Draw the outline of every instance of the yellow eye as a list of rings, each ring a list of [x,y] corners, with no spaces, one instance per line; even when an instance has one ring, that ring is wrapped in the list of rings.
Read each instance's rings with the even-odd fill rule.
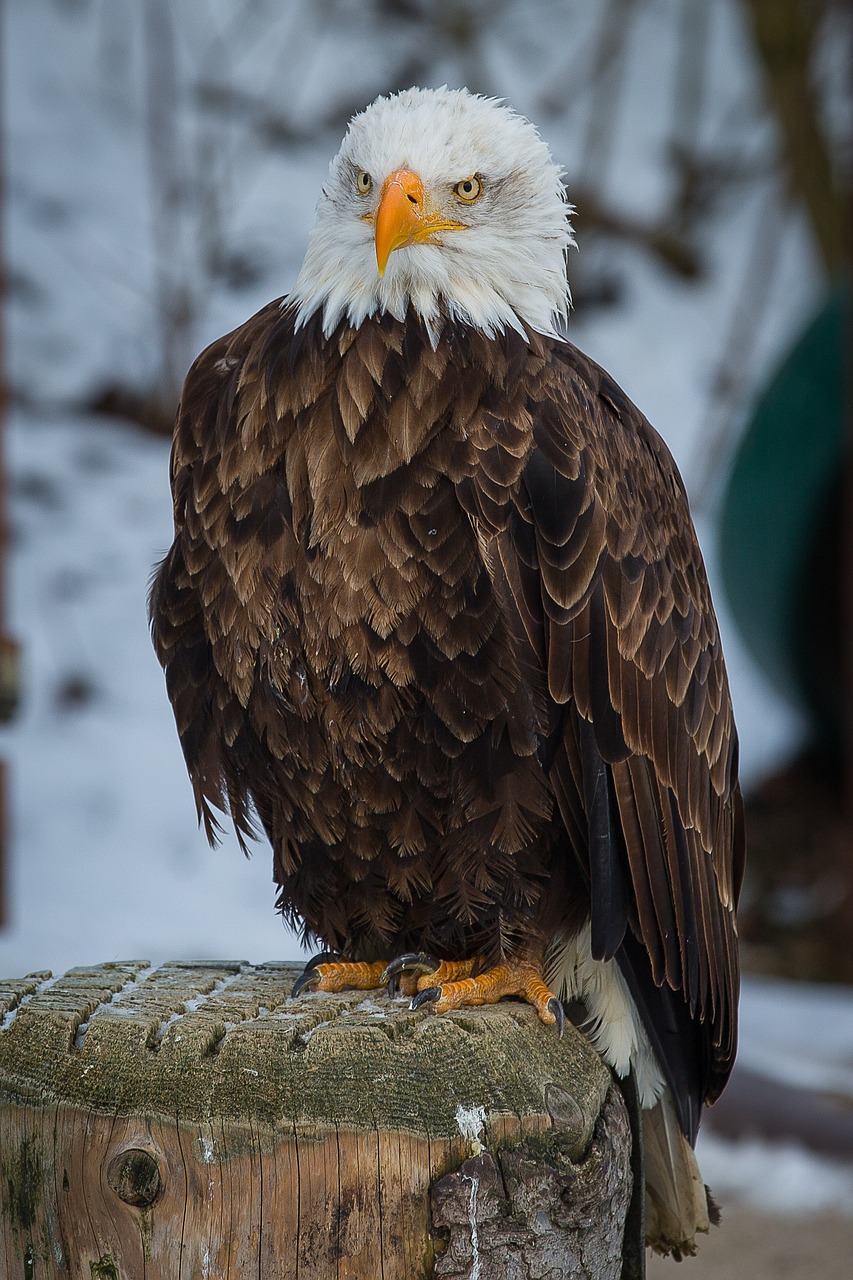
[[[482,184],[480,180],[476,175],[472,176],[457,183],[453,189],[455,195],[464,202],[472,203],[478,199],[482,193]]]
[[[365,195],[369,194],[372,189],[373,184],[371,176],[364,170],[358,172],[356,183],[358,194]]]

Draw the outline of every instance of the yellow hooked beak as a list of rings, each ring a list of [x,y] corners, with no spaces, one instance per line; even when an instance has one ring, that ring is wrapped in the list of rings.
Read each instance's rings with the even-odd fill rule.
[[[393,173],[385,180],[375,218],[374,235],[377,264],[380,277],[384,275],[389,257],[395,249],[427,241],[438,231],[465,229],[466,224],[446,219],[435,212],[429,204],[422,180],[414,173],[404,168]]]

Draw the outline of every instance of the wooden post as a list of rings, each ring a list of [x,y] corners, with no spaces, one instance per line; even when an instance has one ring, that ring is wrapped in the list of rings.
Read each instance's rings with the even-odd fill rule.
[[[42,973],[0,987],[0,1275],[23,1280],[235,1280],[298,1276],[298,1280],[410,1280],[428,1276],[496,1280],[573,1277],[618,1280],[631,1186],[629,1124],[621,1094],[586,1039],[569,1025],[562,1041],[516,1001],[439,1017],[376,993],[315,994],[292,1001],[287,997],[298,968],[224,963],[204,965],[121,963],[71,971],[57,981]]]

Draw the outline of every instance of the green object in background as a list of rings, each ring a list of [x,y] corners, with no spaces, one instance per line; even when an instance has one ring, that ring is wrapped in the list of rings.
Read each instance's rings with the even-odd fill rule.
[[[844,442],[844,395],[843,372],[845,289],[835,289],[780,367],[760,399],[736,455],[721,512],[721,563],[725,590],[746,644],[768,677],[787,695],[805,702],[820,736],[837,736],[840,697],[841,609],[841,513]]]

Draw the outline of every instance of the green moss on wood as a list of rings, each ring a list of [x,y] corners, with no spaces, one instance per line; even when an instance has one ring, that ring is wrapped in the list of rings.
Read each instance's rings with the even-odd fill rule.
[[[96,1261],[90,1262],[90,1266],[91,1280],[119,1280],[119,1272],[116,1264],[113,1258],[108,1254],[104,1254]]]
[[[206,966],[169,965],[149,974],[142,965],[115,965],[75,971],[29,999],[0,1036],[0,1096],[15,1101],[53,1100],[102,1112],[142,1112],[196,1122],[215,1115],[264,1123],[275,1131],[294,1125],[373,1129],[380,1114],[383,1127],[443,1138],[459,1137],[456,1109],[476,1102],[493,1116],[542,1117],[545,1086],[555,1081],[573,1094],[583,1118],[580,1146],[589,1141],[610,1077],[586,1039],[569,1027],[562,1041],[527,1007],[515,1002],[438,1017],[426,1011],[410,1012],[404,1000],[391,1001],[381,992],[310,995],[291,1002],[289,993],[297,968],[273,965],[254,967],[225,962]]]
[[[13,1228],[24,1233],[30,1232],[36,1220],[41,1195],[42,1159],[33,1139],[25,1139],[15,1153],[4,1161],[3,1171],[7,1190],[5,1207]]]

